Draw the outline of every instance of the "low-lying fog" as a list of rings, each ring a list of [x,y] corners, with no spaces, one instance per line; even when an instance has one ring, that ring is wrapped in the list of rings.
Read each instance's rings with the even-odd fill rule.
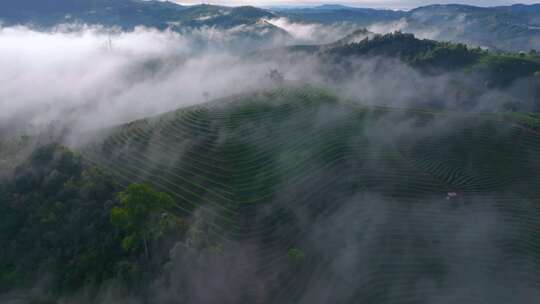
[[[11,131],[33,132],[51,124],[70,125],[73,130],[83,130],[117,124],[234,94],[272,87],[270,71],[279,70],[287,84],[311,84],[334,89],[335,93],[361,103],[403,106],[431,103],[454,105],[458,103],[452,91],[455,86],[455,77],[444,75],[426,77],[412,68],[394,59],[383,58],[361,59],[351,62],[352,72],[341,73],[342,79],[332,79],[327,64],[314,55],[283,52],[283,56],[258,56],[255,50],[239,51],[232,31],[204,28],[182,33],[140,27],[130,32],[96,26],[64,25],[48,31],[34,29],[24,26],[0,28],[0,117],[0,134],[5,134],[7,128]],[[273,40],[266,48],[277,49],[295,43],[326,43],[338,40],[355,29],[345,24],[329,26],[292,23],[284,18],[268,21],[282,27],[293,37],[292,41]],[[477,108],[481,110],[496,108],[500,105],[496,100],[508,100],[506,92],[488,91],[479,95]],[[381,32],[393,28],[387,25],[375,25],[371,30]],[[342,68],[332,66],[333,72]]]

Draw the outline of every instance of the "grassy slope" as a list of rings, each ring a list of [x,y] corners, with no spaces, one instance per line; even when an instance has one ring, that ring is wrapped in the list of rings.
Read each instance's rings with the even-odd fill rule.
[[[314,293],[312,281],[327,280],[330,302],[394,303],[411,299],[421,301],[440,292],[414,289],[410,284],[424,280],[437,280],[442,288],[451,288],[449,273],[470,259],[480,259],[472,274],[487,273],[503,282],[508,275],[494,270],[520,262],[535,270],[540,254],[536,233],[539,228],[539,170],[540,136],[537,115],[521,113],[469,114],[428,110],[362,106],[340,101],[326,91],[305,87],[240,95],[209,104],[183,109],[108,130],[97,140],[79,150],[83,159],[66,150],[60,154],[74,161],[75,174],[66,172],[63,160],[36,164],[34,152],[32,163],[17,168],[15,184],[0,184],[0,196],[5,195],[11,203],[4,205],[3,237],[10,250],[4,251],[0,287],[5,290],[30,284],[45,256],[57,274],[55,285],[59,292],[75,291],[82,285],[98,284],[123,273],[120,266],[135,263],[137,256],[128,256],[120,250],[119,239],[107,219],[113,192],[135,182],[146,182],[170,194],[176,202],[175,213],[204,221],[203,239],[220,248],[211,265],[228,263],[220,256],[239,244],[255,250],[250,259],[241,265],[232,265],[238,271],[241,290],[231,290],[226,303],[252,303],[257,299],[266,303],[294,302]],[[496,222],[497,240],[486,238],[475,227],[487,220]],[[160,262],[149,266],[153,272],[160,274],[171,244],[160,243]],[[86,162],[94,163],[116,177],[113,190],[112,179],[87,168]],[[525,283],[539,279],[534,272],[523,272]],[[336,269],[344,254],[349,256],[350,266]],[[388,288],[398,289],[392,294],[382,292]],[[487,287],[494,283],[489,279],[483,279]],[[21,255],[21,248],[32,248]],[[447,198],[453,191],[457,197]]]
[[[529,120],[514,114],[512,122],[503,115],[465,115],[449,113],[381,108],[366,108],[341,103],[324,91],[309,89],[293,89],[237,97],[220,105],[211,104],[172,113],[120,127],[102,141],[89,146],[81,151],[85,158],[111,171],[127,184],[139,180],[150,182],[157,188],[168,192],[176,199],[178,212],[190,214],[197,209],[208,210],[211,233],[223,242],[244,241],[257,246],[261,263],[258,267],[259,276],[266,278],[280,277],[279,283],[267,286],[275,302],[302,298],[307,279],[326,275],[335,252],[322,250],[309,242],[310,231],[353,201],[362,202],[365,194],[383,198],[386,211],[396,215],[396,225],[383,226],[382,233],[402,237],[386,247],[366,248],[380,251],[372,257],[383,263],[396,263],[391,270],[395,277],[384,277],[383,272],[390,270],[384,267],[349,284],[369,278],[384,288],[408,282],[410,277],[435,279],[442,274],[435,270],[452,266],[426,249],[429,258],[406,262],[393,255],[391,248],[405,246],[407,241],[420,237],[430,242],[439,242],[446,236],[431,228],[420,233],[400,230],[399,219],[417,208],[428,212],[412,222],[432,221],[432,225],[455,222],[475,210],[498,210],[506,228],[522,231],[502,243],[515,249],[508,260],[539,257],[537,241],[533,241],[539,209],[535,206],[527,209],[521,202],[538,202],[540,180],[538,176],[540,144],[540,135],[520,122]],[[339,276],[334,282],[332,299],[339,302],[349,302],[359,298],[368,302],[381,303],[390,299],[375,289],[359,285],[355,294],[340,293]],[[287,261],[287,250],[297,245],[307,253],[309,266],[292,275],[278,266]],[[402,298],[423,296],[412,289],[400,290]],[[448,192],[457,192],[456,202],[446,200]],[[428,214],[434,208],[450,208],[442,213]],[[494,256],[500,247],[490,248],[485,254]],[[488,259],[485,271],[495,264]]]

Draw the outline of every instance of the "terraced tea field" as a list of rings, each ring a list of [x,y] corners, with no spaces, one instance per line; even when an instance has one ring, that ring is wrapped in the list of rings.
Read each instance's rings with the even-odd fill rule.
[[[80,149],[85,159],[108,169],[126,184],[143,181],[171,194],[177,202],[177,212],[184,214],[202,213],[212,236],[224,244],[241,244],[249,249],[250,260],[238,266],[244,303],[528,303],[540,293],[540,133],[517,118],[510,120],[501,115],[480,115],[363,107],[340,101],[322,91],[311,89],[277,91],[239,96],[195,107],[187,108],[104,131],[101,138]],[[303,253],[296,263],[290,249]]]

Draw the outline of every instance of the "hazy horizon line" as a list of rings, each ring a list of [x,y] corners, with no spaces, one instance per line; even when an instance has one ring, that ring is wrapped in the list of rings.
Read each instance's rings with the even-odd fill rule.
[[[442,5],[454,5],[474,7],[489,8],[501,7],[519,5],[531,6],[532,5],[540,5],[540,2],[531,2],[499,0],[489,1],[479,0],[485,4],[478,3],[469,3],[472,1],[437,1],[442,3],[437,3],[413,4],[418,0],[411,0],[408,4],[401,1],[388,1],[384,4],[380,3],[374,3],[377,1],[369,1],[362,3],[354,4],[350,2],[331,2],[319,1],[296,3],[289,3],[287,0],[280,3],[269,4],[268,2],[263,0],[261,4],[253,3],[253,1],[230,0],[225,3],[216,3],[216,1],[165,0],[157,0],[171,2],[180,5],[188,6],[205,5],[211,5],[229,7],[234,7],[249,6],[266,9],[288,9],[315,8],[323,6],[340,6],[350,8],[358,8],[403,11],[408,11],[423,7]],[[417,1],[420,2],[427,2],[425,1]]]

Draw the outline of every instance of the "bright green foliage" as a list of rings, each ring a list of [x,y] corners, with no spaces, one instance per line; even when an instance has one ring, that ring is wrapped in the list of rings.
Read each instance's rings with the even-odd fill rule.
[[[121,206],[112,208],[110,212],[110,221],[124,232],[125,236],[122,241],[122,247],[129,252],[138,250],[143,245],[147,256],[148,254],[148,242],[160,238],[177,221],[173,215],[167,211],[174,206],[174,201],[168,194],[154,190],[150,186],[143,184],[132,184],[124,191],[117,194],[117,199]]]

